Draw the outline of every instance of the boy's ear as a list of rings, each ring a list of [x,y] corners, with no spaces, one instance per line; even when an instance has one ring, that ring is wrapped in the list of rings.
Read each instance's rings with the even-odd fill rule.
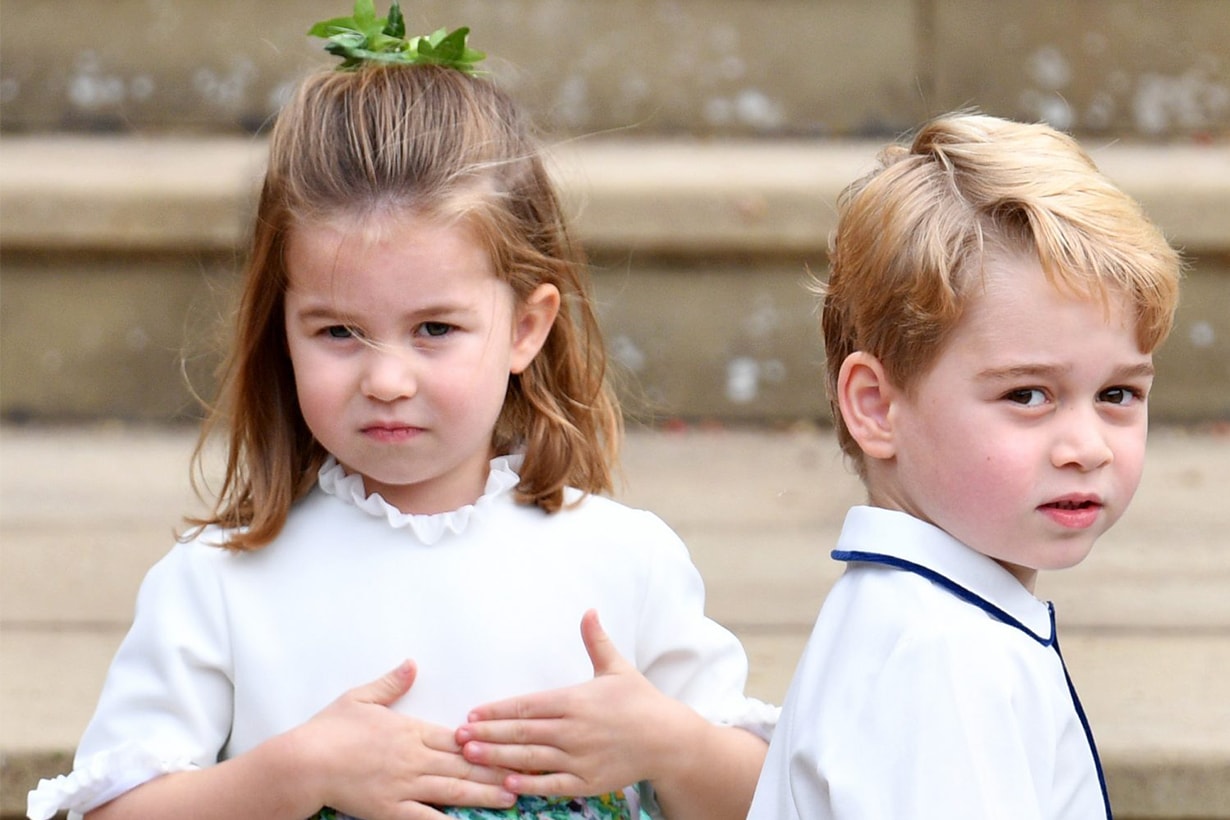
[[[840,412],[847,428],[866,456],[877,459],[890,459],[896,454],[890,409],[898,394],[879,359],[868,353],[859,351],[846,356],[837,379],[837,395]]]
[[[540,285],[517,307],[514,319],[512,345],[510,359],[510,372],[514,374],[522,373],[528,367],[545,342],[560,309],[561,297],[557,288],[551,284],[545,283]]]

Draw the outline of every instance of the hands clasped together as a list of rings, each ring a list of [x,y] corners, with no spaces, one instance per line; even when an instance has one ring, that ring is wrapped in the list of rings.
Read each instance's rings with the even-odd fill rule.
[[[374,682],[349,691],[297,730],[304,752],[314,758],[311,768],[322,774],[317,783],[319,803],[366,820],[442,818],[432,805],[507,808],[522,794],[584,796],[614,792],[636,782],[667,776],[681,735],[708,723],[685,705],[659,692],[631,663],[621,656],[591,609],[581,620],[581,635],[595,672],[593,679],[571,687],[525,695],[475,708],[463,725],[454,730],[399,714],[389,708],[412,688],[417,670],[410,660]]]

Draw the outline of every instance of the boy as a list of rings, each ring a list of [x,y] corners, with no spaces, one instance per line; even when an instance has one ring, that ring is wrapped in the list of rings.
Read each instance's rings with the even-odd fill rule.
[[[1059,653],[1052,609],[1032,595],[1037,571],[1075,566],[1122,513],[1138,484],[1144,454],[1153,351],[1170,330],[1178,291],[1179,257],[1131,199],[1108,182],[1072,139],[1043,125],[1025,125],[970,113],[933,120],[906,146],[886,148],[877,169],[842,193],[822,311],[830,395],[839,441],[867,487],[869,503],[850,510],[833,557],[849,564],[827,599],[792,684],[750,811],[754,820],[793,818],[1080,818],[1111,817],[1094,740]]]

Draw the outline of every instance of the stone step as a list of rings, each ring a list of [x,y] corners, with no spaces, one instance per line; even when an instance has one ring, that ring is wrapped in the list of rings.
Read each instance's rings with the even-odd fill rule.
[[[0,624],[32,626],[90,624],[105,628],[126,626],[143,572],[170,547],[183,515],[204,510],[189,486],[187,467],[196,435],[188,428],[135,428],[106,425],[86,428],[0,427],[0,512],[4,571],[0,579]],[[709,582],[709,599],[725,620],[754,629],[811,624],[822,593],[841,568],[816,546],[834,542],[847,508],[865,498],[860,482],[844,468],[830,431],[771,434],[737,429],[705,434],[634,433],[625,457],[628,484],[622,495],[628,503],[660,512],[692,547]],[[1230,510],[1213,500],[1230,484],[1230,435],[1199,434],[1161,427],[1150,440],[1147,468],[1136,502],[1088,560],[1075,570],[1044,576],[1045,591],[1063,612],[1063,623],[1092,631],[1147,630],[1230,630],[1230,558],[1227,554]],[[703,477],[736,475],[746,477],[718,486]],[[766,533],[772,550],[761,560],[748,560],[751,552],[761,553]],[[1167,567],[1158,568],[1158,545],[1166,545]],[[781,566],[796,568],[798,573],[782,575]]]
[[[1080,567],[1040,578],[1039,594],[1056,602],[1068,662],[1098,736],[1117,813],[1121,818],[1230,818],[1230,701],[1224,694],[1230,655],[1230,551],[1226,551],[1230,512],[1222,497],[1230,481],[1230,435],[1222,428],[1191,430],[1162,427],[1152,431],[1144,480],[1132,508]],[[38,777],[63,771],[95,699],[109,659],[128,622],[136,586],[148,566],[167,549],[179,513],[195,508],[185,466],[195,438],[191,429],[107,425],[62,428],[0,426],[0,692],[0,816],[17,815],[23,794]],[[753,664],[749,690],[769,700],[781,700],[821,600],[840,568],[827,558],[846,508],[863,497],[858,483],[842,463],[830,430],[801,426],[778,431],[708,427],[672,431],[633,429],[626,447],[624,501],[655,510],[685,538],[707,583],[710,613],[745,640]]]
[[[840,190],[874,165],[876,154],[889,140],[747,140],[646,139],[598,137],[552,144],[548,163],[584,247],[600,254],[632,252],[668,256],[822,254],[835,221],[834,206]],[[243,249],[266,157],[266,142],[262,137],[104,136],[48,135],[5,137],[0,143],[0,247],[8,251],[50,250],[57,252],[232,252]],[[1225,218],[1230,202],[1230,142],[1195,145],[1129,143],[1091,138],[1082,143],[1103,172],[1138,201],[1174,243],[1195,257],[1230,254],[1230,231]]]
[[[620,375],[624,400],[635,418],[820,419],[827,416],[813,298],[803,287],[809,272],[822,275],[836,197],[843,186],[869,167],[880,142],[633,140],[572,141],[558,147],[553,166],[581,238],[592,254],[598,308]],[[193,393],[210,396],[218,327],[239,263],[265,147],[259,138],[5,137],[0,155],[0,290],[0,413],[9,418],[82,419],[113,417],[162,421],[196,414]],[[1160,379],[1152,402],[1155,419],[1171,422],[1230,418],[1230,189],[1230,145],[1155,146],[1116,144],[1088,145],[1104,170],[1140,201],[1187,255],[1190,265],[1175,335],[1157,357]]]

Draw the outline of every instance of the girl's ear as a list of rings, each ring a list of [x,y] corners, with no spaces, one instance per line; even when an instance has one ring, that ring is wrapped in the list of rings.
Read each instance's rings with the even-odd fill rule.
[[[554,285],[545,283],[538,286],[516,310],[510,358],[510,373],[520,374],[528,367],[545,342],[560,308],[561,298],[559,291]]]
[[[839,407],[845,425],[866,456],[877,459],[893,458],[896,449],[893,432],[891,408],[899,393],[889,380],[882,364],[876,357],[866,352],[859,351],[849,355],[842,364],[837,381],[837,395]]]

